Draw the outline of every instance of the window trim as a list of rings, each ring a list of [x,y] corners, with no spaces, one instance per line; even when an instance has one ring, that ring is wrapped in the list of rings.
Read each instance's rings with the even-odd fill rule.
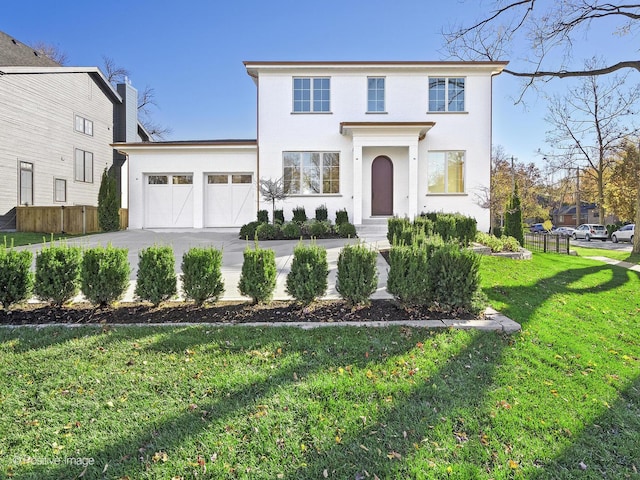
[[[467,106],[467,76],[429,76],[427,82],[427,113],[432,114],[440,114],[444,113],[453,114],[463,114],[468,113]],[[455,79],[462,79],[464,82],[464,86],[462,90],[463,94],[463,110],[451,110],[449,109],[451,102],[449,98],[449,81]],[[444,80],[444,110],[431,110],[431,92],[432,92],[430,84],[432,80],[437,80],[440,79]]]
[[[74,181],[81,183],[94,183],[94,177],[95,173],[94,168],[94,156],[92,152],[76,148],[74,151]],[[78,166],[77,163],[78,157],[77,159],[78,152],[82,152],[83,156],[83,163],[82,176],[83,177],[79,178]],[[86,179],[87,167],[86,163],[87,161],[87,155],[90,155],[91,165],[91,179],[89,180]]]
[[[367,80],[367,105],[366,114],[387,114],[386,103],[386,76],[368,76],[366,80]],[[371,91],[369,87],[369,80],[383,80],[382,99],[382,104],[383,110],[373,110],[369,109],[371,100],[370,99],[370,93]],[[374,102],[378,102],[380,100],[374,100]]]
[[[428,196],[468,196],[466,175],[467,171],[467,150],[429,150],[427,153],[427,171],[426,194]],[[462,153],[463,156],[462,173],[463,190],[459,192],[458,191],[452,192],[448,192],[448,181],[447,154],[450,153]],[[443,192],[431,192],[429,189],[429,174],[431,166],[429,155],[439,153],[445,154],[444,159],[445,160],[444,167],[444,182],[443,180],[445,191]]]
[[[292,114],[331,114],[331,76],[294,76],[292,79]],[[296,88],[295,89],[296,80],[304,80],[308,78],[310,85],[309,106],[309,110],[296,110],[296,100],[295,96]],[[327,110],[315,110],[314,108],[316,91],[314,84],[314,80],[328,80],[329,82],[328,90],[329,94]],[[317,101],[323,101],[322,99]]]
[[[93,136],[93,121],[86,118],[81,115],[75,114],[74,121],[74,129],[76,132],[84,134],[89,136]],[[80,130],[78,127],[78,120],[82,120],[82,127]]]
[[[316,154],[320,155],[320,160],[318,181],[320,191],[317,193],[303,193],[302,190],[304,177],[302,173],[302,157],[300,156],[300,164],[297,168],[300,170],[299,181],[299,191],[294,193],[287,192],[287,195],[293,197],[307,197],[330,196],[341,196],[341,181],[340,172],[341,168],[340,155],[341,151],[315,151],[290,150],[282,152],[282,176],[284,184],[282,188],[286,188],[288,184],[286,180],[285,169],[285,154]],[[324,154],[333,154],[337,156],[337,168],[338,174],[337,184],[338,192],[323,192],[324,182]]]
[[[64,178],[54,177],[53,187],[53,201],[59,203],[66,203],[67,201],[67,180]],[[58,200],[57,195],[57,183],[59,182],[63,182],[64,187],[63,188],[63,196],[64,196],[63,200]]]

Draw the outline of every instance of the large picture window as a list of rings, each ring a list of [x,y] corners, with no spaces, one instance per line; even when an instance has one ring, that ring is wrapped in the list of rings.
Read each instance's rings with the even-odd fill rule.
[[[293,111],[299,113],[326,112],[330,111],[330,78],[315,78],[301,77],[293,79]]]
[[[465,78],[461,77],[455,78],[429,78],[429,101],[428,110],[431,112],[465,112]]]
[[[370,77],[367,79],[368,91],[368,96],[367,111],[371,113],[385,112],[385,78],[381,77]]]
[[[320,194],[339,194],[339,174],[340,168],[339,153],[335,152],[283,152],[283,169],[284,189],[287,194],[313,195]]]
[[[432,194],[443,193],[465,193],[464,179],[465,153],[462,151],[442,151],[440,152],[429,152],[428,157],[428,193]]]
[[[93,183],[93,153],[77,149],[75,151],[75,181],[82,182]]]

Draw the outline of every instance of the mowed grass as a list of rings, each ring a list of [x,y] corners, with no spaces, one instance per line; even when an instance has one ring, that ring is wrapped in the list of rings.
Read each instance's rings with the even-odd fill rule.
[[[397,327],[382,329],[339,327],[303,331],[291,328],[202,327],[180,328],[91,327],[0,330],[0,475],[17,478],[131,478],[371,479],[472,478],[495,479],[634,478],[640,468],[640,274],[578,257],[537,253],[531,262],[485,257],[482,264],[483,286],[493,306],[523,325],[523,332],[509,336],[488,332]],[[72,465],[79,458],[92,465]]]
[[[610,258],[615,260],[624,261],[635,264],[640,264],[640,254],[635,254],[630,252],[584,247],[571,246],[573,247],[571,249],[576,251],[579,256],[587,257],[592,256],[600,256]]]
[[[84,235],[73,235],[56,233],[56,234],[47,233],[25,232],[0,232],[0,244],[7,247],[12,247],[37,244],[77,237]]]

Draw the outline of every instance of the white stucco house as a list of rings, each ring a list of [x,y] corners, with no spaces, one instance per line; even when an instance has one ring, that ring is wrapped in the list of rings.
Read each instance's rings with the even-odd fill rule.
[[[479,229],[488,230],[490,212],[477,206],[475,193],[489,186],[492,127],[492,78],[501,72],[507,62],[247,62],[244,67],[257,86],[257,140],[180,141],[147,143],[120,143],[113,146],[128,156],[130,228],[150,228],[239,226],[255,219],[257,210],[271,208],[259,195],[258,180],[283,178],[288,197],[278,205],[290,220],[293,208],[304,205],[310,217],[321,204],[326,206],[332,219],[336,210],[347,209],[351,223],[358,225],[371,219],[395,215],[412,217],[426,211],[458,212],[476,217]]]

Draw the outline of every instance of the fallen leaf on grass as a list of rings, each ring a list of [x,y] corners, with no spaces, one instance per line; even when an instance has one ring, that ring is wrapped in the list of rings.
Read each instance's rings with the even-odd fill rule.
[[[166,452],[161,451],[157,452],[156,452],[152,458],[153,462],[156,463],[160,461],[164,462],[163,463],[168,461],[168,456]]]

